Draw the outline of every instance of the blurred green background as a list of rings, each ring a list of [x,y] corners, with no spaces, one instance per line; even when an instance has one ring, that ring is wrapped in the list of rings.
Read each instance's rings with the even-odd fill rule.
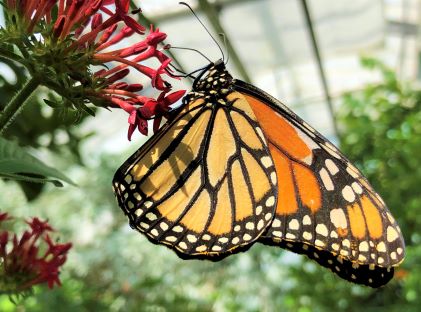
[[[7,296],[0,296],[0,311],[300,311],[421,311],[421,199],[421,95],[415,69],[409,74],[400,67],[385,65],[389,59],[375,53],[369,53],[376,58],[363,58],[361,72],[373,74],[377,78],[357,88],[344,88],[336,95],[319,92],[317,103],[322,103],[325,114],[330,115],[325,102],[331,97],[335,110],[335,123],[339,131],[335,133],[332,120],[320,119],[322,132],[339,144],[344,153],[362,170],[387,203],[402,229],[407,245],[407,259],[396,272],[394,279],[383,288],[373,289],[348,283],[303,257],[275,248],[255,244],[248,252],[235,255],[217,263],[181,260],[167,248],[153,245],[144,237],[131,229],[115,201],[111,188],[111,181],[115,171],[140,143],[128,144],[125,140],[125,115],[120,125],[111,125],[99,114],[92,125],[92,117],[77,118],[68,112],[55,111],[41,103],[47,92],[43,89],[27,107],[16,123],[9,128],[5,137],[18,141],[45,162],[63,171],[77,183],[77,187],[66,185],[62,188],[46,185],[0,181],[0,209],[21,217],[37,216],[48,219],[59,232],[63,241],[70,241],[74,244],[61,275],[63,286],[52,290],[38,286],[32,295],[14,305]],[[8,69],[0,74],[0,104],[4,105],[23,81],[24,71],[16,65],[0,60]],[[300,96],[287,98],[303,115],[316,113],[320,106],[304,91]],[[101,149],[106,132],[118,136],[119,144]],[[150,15],[165,24],[165,14],[154,7]],[[317,1],[310,1],[312,11],[320,15],[321,9]],[[328,77],[328,87],[335,90],[335,81]],[[197,9],[206,13],[203,1],[199,1]],[[256,83],[266,90],[264,77]],[[234,1],[238,7],[231,5],[230,10],[241,9],[239,1]],[[307,73],[319,79],[319,72]],[[388,44],[385,36],[380,50]],[[390,0],[382,7],[390,10]],[[233,71],[241,72],[233,62]],[[403,0],[399,4],[417,3]],[[234,23],[227,32],[240,25]],[[326,59],[332,60],[332,56],[326,52]],[[360,0],[362,7],[369,2]],[[171,37],[175,42],[179,39],[176,35]],[[325,33],[317,32],[320,39]]]

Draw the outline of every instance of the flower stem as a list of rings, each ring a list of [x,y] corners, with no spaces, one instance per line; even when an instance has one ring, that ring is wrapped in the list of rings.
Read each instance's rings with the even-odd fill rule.
[[[28,79],[22,88],[12,99],[5,107],[3,111],[1,112],[0,117],[0,135],[2,135],[4,131],[16,117],[20,113],[24,106],[28,101],[28,100],[33,93],[40,84],[40,80],[35,77],[31,77],[33,78]]]

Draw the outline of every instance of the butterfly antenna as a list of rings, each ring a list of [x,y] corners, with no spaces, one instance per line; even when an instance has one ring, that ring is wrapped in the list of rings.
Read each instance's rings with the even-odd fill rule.
[[[189,9],[195,17],[203,27],[218,47],[221,53],[223,61],[225,61],[225,56],[223,51],[221,47],[215,38],[210,32],[208,29],[200,19],[195,12],[191,7],[190,5],[184,2],[179,2],[179,4],[183,5],[189,8]]]
[[[224,64],[227,65],[229,60],[230,56],[229,50],[227,44],[227,39],[225,34],[223,33],[218,34],[223,38],[224,46],[226,48],[226,52],[227,58]]]
[[[194,74],[198,72],[202,72],[210,66],[208,65],[204,66],[189,73],[187,73],[183,71],[175,66],[171,64],[169,64],[170,67],[176,71],[182,74],[183,75],[178,75],[171,73],[167,68],[166,71],[167,73],[175,77],[190,77],[194,79],[197,79],[197,77],[192,74]]]
[[[182,70],[171,64],[169,64],[169,67],[171,67],[171,69],[180,74],[176,74],[172,72],[172,71],[167,68],[165,70],[168,74],[169,75],[173,77],[177,77],[184,78],[189,77],[195,79],[194,75],[188,74]]]
[[[205,54],[200,51],[196,49],[184,47],[171,46],[170,49],[175,49],[186,50],[193,51],[199,54],[204,58],[211,63],[213,62],[208,58],[208,56],[207,58]]]

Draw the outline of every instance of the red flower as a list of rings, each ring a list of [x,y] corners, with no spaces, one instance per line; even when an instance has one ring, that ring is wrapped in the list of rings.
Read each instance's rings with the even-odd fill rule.
[[[146,115],[159,99],[145,98],[137,93],[144,88],[140,83],[131,84],[123,80],[129,73],[134,70],[144,75],[150,79],[152,87],[160,91],[161,95],[170,91],[171,85],[166,79],[173,78],[169,66],[171,59],[158,46],[166,39],[167,35],[151,25],[149,32],[145,37],[139,39],[139,35],[143,35],[147,29],[137,22],[130,14],[139,14],[140,10],[130,12],[130,0],[6,0],[5,5],[8,18],[12,20],[22,21],[24,27],[17,27],[24,30],[22,36],[28,36],[34,33],[40,34],[44,37],[42,41],[47,52],[56,48],[63,54],[62,61],[54,68],[58,78],[49,84],[56,91],[64,90],[62,96],[74,103],[76,108],[90,102],[98,106],[111,106],[124,109],[130,114],[129,121],[129,139],[136,128],[143,134],[147,133]],[[156,67],[144,65],[144,61],[154,58],[160,63]],[[45,33],[46,25],[53,25],[51,33]],[[124,47],[124,40],[129,38],[134,42]],[[97,71],[92,74],[92,66],[106,68]],[[49,62],[44,65],[48,68],[51,64],[51,58],[45,57]],[[63,87],[56,85],[63,80]],[[43,78],[49,76],[38,73]],[[31,56],[31,46],[28,51]],[[48,82],[42,82],[48,87]],[[40,65],[36,68],[45,68]],[[152,114],[158,117],[157,113]],[[17,50],[21,50],[20,45]]]
[[[31,228],[33,233],[37,235],[40,235],[44,233],[45,232],[53,231],[53,228],[49,225],[47,221],[43,222],[37,218],[35,217],[30,221],[26,221],[26,222]]]
[[[60,267],[66,262],[67,254],[72,245],[71,243],[60,244],[54,243],[49,234],[53,229],[48,223],[37,218],[34,218],[25,222],[31,227],[23,233],[20,238],[15,234],[9,239],[10,233],[6,231],[0,232],[0,274],[3,278],[1,284],[4,292],[11,294],[16,294],[26,292],[31,289],[33,285],[46,283],[50,289],[61,284],[59,279]],[[12,245],[7,249],[8,244]]]
[[[161,93],[157,100],[145,98],[141,99],[143,105],[139,107],[120,100],[115,99],[115,103],[119,105],[130,114],[128,121],[129,122],[128,139],[130,141],[133,133],[137,129],[144,135],[148,135],[148,125],[147,120],[154,118],[153,129],[155,133],[158,130],[162,120],[162,117],[166,117],[170,107],[173,104],[183,97],[186,91],[185,90],[181,90],[172,93],[166,96],[166,92],[161,92]]]
[[[128,140],[131,141],[131,137],[136,128],[144,135],[148,135],[148,128],[147,119],[143,118],[141,114],[138,109],[134,109],[136,110],[133,110],[129,117],[128,121],[129,123],[128,136]]]
[[[159,128],[161,123],[162,119],[163,116],[167,117],[167,114],[171,105],[175,103],[183,97],[186,92],[185,90],[178,90],[180,91],[173,92],[166,96],[164,96],[165,94],[163,93],[158,97],[157,104],[155,108],[155,115],[153,127],[154,132],[158,131]]]

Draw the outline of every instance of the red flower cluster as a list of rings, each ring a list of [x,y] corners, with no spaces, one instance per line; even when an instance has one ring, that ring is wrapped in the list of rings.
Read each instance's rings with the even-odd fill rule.
[[[6,0],[6,8],[20,16],[24,28],[27,34],[36,32],[38,23],[45,23],[53,26],[51,36],[53,42],[59,43],[71,38],[71,45],[65,49],[65,53],[74,54],[85,51],[90,54],[90,64],[106,68],[93,73],[93,80],[99,84],[92,87],[87,92],[90,99],[94,98],[104,100],[110,106],[122,108],[129,113],[129,130],[128,137],[130,141],[134,129],[138,128],[141,133],[147,134],[147,119],[155,118],[154,129],[158,129],[161,118],[167,111],[169,105],[175,102],[183,96],[185,91],[176,92],[166,95],[171,89],[171,84],[163,78],[164,74],[174,79],[168,66],[172,60],[157,47],[166,39],[166,34],[151,26],[148,35],[130,46],[113,49],[117,44],[121,45],[124,39],[145,34],[146,29],[130,16],[130,0]],[[160,95],[156,99],[137,94],[144,86],[138,83],[128,83],[123,80],[131,70],[135,70],[150,78],[152,87],[159,91]],[[142,64],[145,60],[155,58],[159,63],[156,69]],[[86,77],[78,80],[74,85],[85,85]],[[57,9],[57,18],[52,16],[53,9]],[[118,27],[120,22],[124,23],[124,27]],[[139,9],[131,13],[140,13]],[[71,77],[78,77],[77,73]]]
[[[61,285],[59,278],[59,270],[66,260],[66,255],[72,245],[71,243],[60,244],[53,242],[49,234],[53,229],[46,221],[44,222],[35,217],[26,222],[30,228],[23,233],[20,238],[15,234],[11,235],[10,231],[0,230],[0,280],[1,290],[10,294],[14,294],[24,292],[30,289],[33,285],[47,283],[49,288],[53,288],[54,285]],[[11,219],[7,213],[0,213],[0,227],[5,220]]]
[[[170,105],[176,102],[183,97],[186,91],[182,90],[166,95],[171,90],[171,86],[168,82],[164,81],[161,75],[169,73],[168,66],[172,60],[158,49],[158,44],[165,40],[166,35],[151,26],[150,32],[146,39],[129,47],[110,52],[97,53],[115,43],[113,40],[104,43],[96,49],[95,58],[104,62],[113,61],[121,62],[121,64],[109,70],[101,70],[94,74],[98,77],[106,78],[110,85],[102,91],[103,96],[124,110],[130,115],[128,120],[129,124],[128,139],[131,140],[131,137],[136,128],[144,135],[148,135],[148,127],[147,120],[154,116],[154,131],[158,130],[162,117],[166,115]],[[152,98],[139,95],[133,92],[142,90],[143,86],[140,84],[129,84],[118,81],[130,73],[130,67],[144,74],[150,78],[152,86],[161,92],[157,99]],[[153,69],[138,63],[151,58],[156,58],[161,64],[158,69]],[[123,28],[120,34],[114,36],[119,38],[124,35],[127,28]],[[134,56],[132,60],[125,59],[130,56]]]

